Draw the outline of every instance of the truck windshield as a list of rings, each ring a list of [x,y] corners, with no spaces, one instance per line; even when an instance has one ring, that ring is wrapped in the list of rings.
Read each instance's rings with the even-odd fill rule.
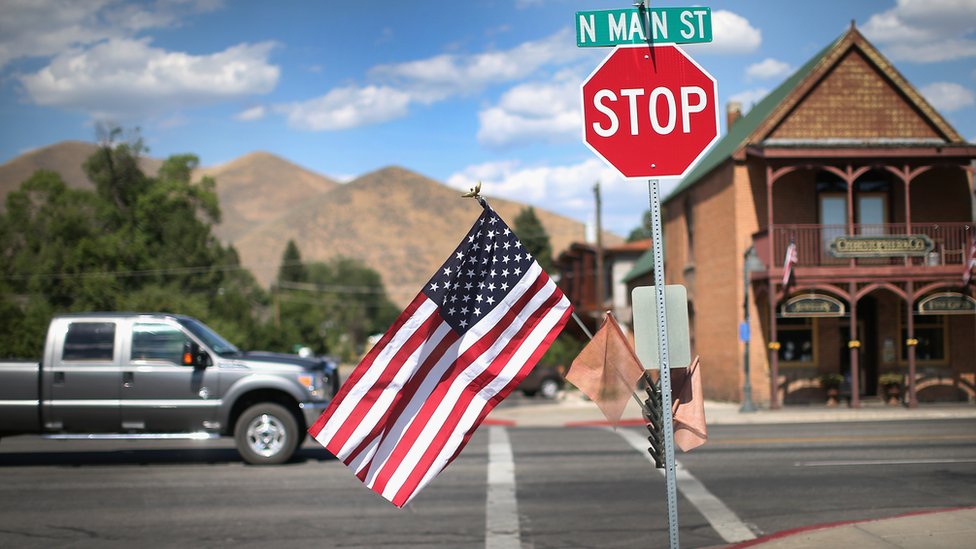
[[[206,325],[194,319],[184,318],[178,320],[181,324],[218,354],[222,356],[230,354],[235,354],[240,352],[238,348],[232,344],[228,342]]]

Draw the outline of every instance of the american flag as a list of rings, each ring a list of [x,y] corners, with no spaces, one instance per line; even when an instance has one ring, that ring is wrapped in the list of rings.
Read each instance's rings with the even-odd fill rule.
[[[973,274],[973,270],[976,269],[976,239],[974,239],[971,244],[969,253],[964,266],[963,279],[963,287],[967,289],[972,280]]]
[[[798,261],[798,257],[797,248],[794,242],[790,242],[787,249],[784,264],[784,270],[782,283],[784,287],[788,285],[792,274],[793,267]]]
[[[458,247],[355,369],[321,417],[309,428],[309,433],[355,473],[365,485],[400,508],[405,505],[459,454],[483,419],[526,376],[555,339],[571,314],[569,301],[495,212],[482,200],[483,212]]]

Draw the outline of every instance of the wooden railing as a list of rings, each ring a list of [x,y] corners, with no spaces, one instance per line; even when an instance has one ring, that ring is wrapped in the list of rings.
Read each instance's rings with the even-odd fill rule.
[[[908,227],[904,224],[889,224],[853,225],[853,236],[916,235],[926,235],[934,244],[932,251],[924,257],[900,257],[858,258],[854,260],[856,265],[903,265],[918,266],[963,265],[976,232],[973,223],[913,223]],[[844,266],[850,264],[851,259],[834,257],[829,250],[829,243],[838,236],[851,235],[846,225],[791,224],[772,226],[771,230],[758,233],[754,236],[754,244],[763,262],[773,268],[783,266],[787,247],[791,241],[796,244],[798,255],[798,266]],[[767,242],[771,235],[773,242],[773,254],[772,263],[768,262]]]

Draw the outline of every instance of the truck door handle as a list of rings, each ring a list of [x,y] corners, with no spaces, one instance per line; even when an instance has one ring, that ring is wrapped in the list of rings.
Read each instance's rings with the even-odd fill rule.
[[[62,371],[57,371],[53,373],[53,384],[57,386],[63,386],[65,383],[65,373]]]
[[[134,372],[123,372],[123,376],[122,380],[123,384],[123,387],[128,388],[132,387],[134,382]]]

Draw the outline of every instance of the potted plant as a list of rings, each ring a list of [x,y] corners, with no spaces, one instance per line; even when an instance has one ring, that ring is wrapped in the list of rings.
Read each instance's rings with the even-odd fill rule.
[[[897,405],[900,401],[904,379],[903,374],[896,372],[887,372],[879,375],[879,384],[883,390],[883,396],[889,405]]]
[[[836,406],[838,403],[838,399],[843,378],[840,374],[834,373],[826,373],[819,376],[820,385],[825,391],[827,395],[827,406]]]

